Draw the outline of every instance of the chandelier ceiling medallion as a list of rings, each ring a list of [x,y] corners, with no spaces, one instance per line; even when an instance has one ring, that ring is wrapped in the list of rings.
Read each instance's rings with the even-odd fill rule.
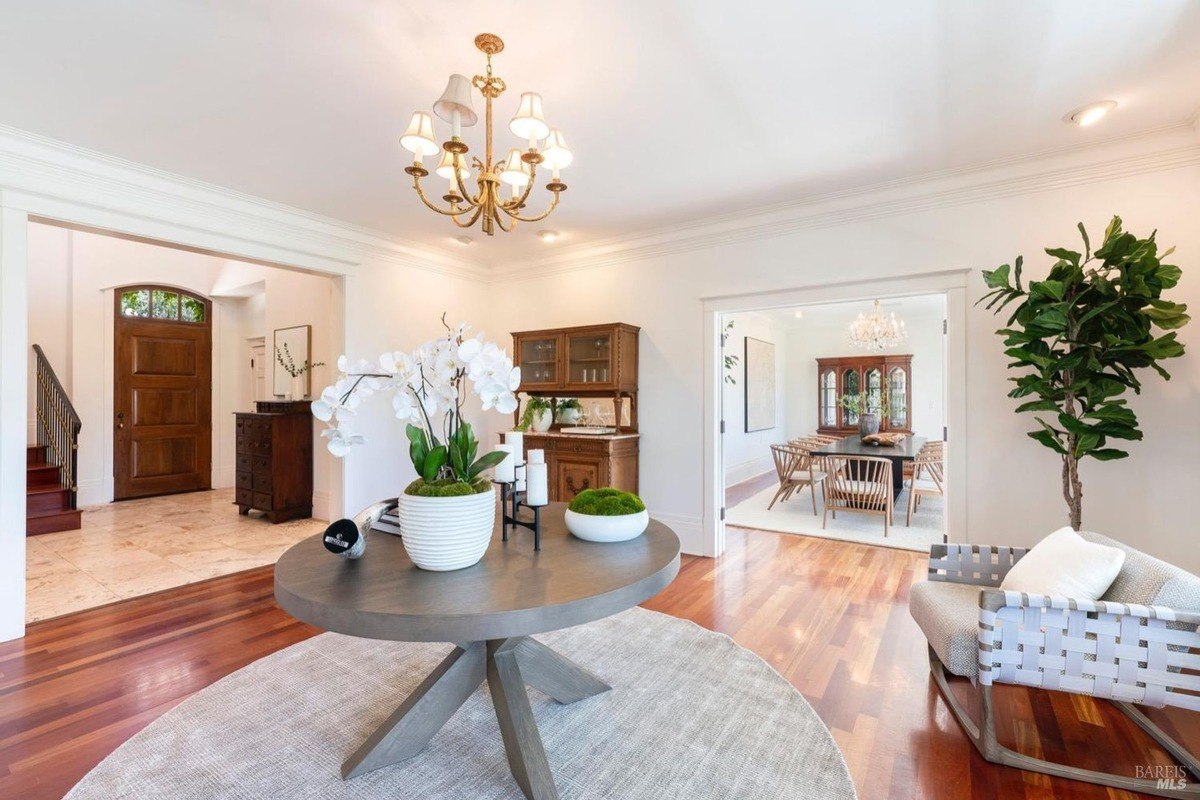
[[[857,346],[870,351],[880,351],[892,348],[908,340],[905,322],[897,320],[894,312],[888,316],[884,315],[880,307],[880,301],[876,300],[870,317],[860,313],[850,326],[849,333],[851,342]]]
[[[399,143],[414,154],[414,162],[404,170],[413,178],[413,186],[423,203],[432,210],[448,217],[460,228],[469,228],[479,221],[485,235],[493,235],[497,226],[504,232],[512,231],[518,222],[537,222],[549,216],[559,204],[560,194],[568,188],[560,179],[560,171],[574,160],[560,130],[550,128],[544,120],[541,95],[533,92],[522,92],[517,112],[509,124],[510,131],[526,143],[526,149],[512,148],[504,160],[493,160],[493,103],[506,89],[505,81],[492,73],[492,56],[504,50],[504,42],[494,34],[482,33],[475,38],[475,45],[487,58],[486,75],[476,75],[471,82],[462,74],[451,74],[445,92],[433,105],[434,114],[451,125],[451,139],[438,146],[434,136],[432,117],[427,112],[416,111]],[[473,126],[479,120],[472,104],[472,86],[483,95],[485,103],[485,144],[483,158],[473,157],[469,169],[465,158],[470,149],[461,139],[461,128]],[[522,211],[533,187],[539,164],[551,170],[551,178],[545,188],[554,194],[549,208],[538,216],[522,216]],[[441,159],[434,172],[449,182],[448,193],[441,198],[449,207],[441,207],[430,200],[421,186],[421,179],[430,174],[423,164],[423,158],[441,153]],[[501,183],[512,187],[512,198],[501,199]],[[466,188],[473,175],[477,190],[472,194]]]

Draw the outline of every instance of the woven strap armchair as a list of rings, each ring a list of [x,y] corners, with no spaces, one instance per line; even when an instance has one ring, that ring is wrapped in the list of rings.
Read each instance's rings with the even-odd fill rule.
[[[928,639],[931,671],[942,696],[974,745],[987,761],[1047,774],[1166,797],[1200,798],[1200,759],[1150,720],[1133,704],[1200,710],[1200,578],[1099,534],[1083,532],[1083,538],[1126,551],[1123,569],[1100,602],[1002,591],[998,588],[1011,567],[1027,552],[1024,548],[949,544],[932,546],[927,581],[912,586],[909,609]],[[992,688],[998,682],[1082,694],[1111,701],[1177,759],[1195,778],[1190,781],[1164,780],[1086,770],[1028,756],[1000,745],[996,735]],[[979,690],[979,720],[973,721],[949,689],[947,672],[976,682]]]

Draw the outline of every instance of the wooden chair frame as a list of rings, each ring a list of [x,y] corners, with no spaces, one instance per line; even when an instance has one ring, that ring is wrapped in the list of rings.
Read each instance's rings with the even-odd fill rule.
[[[831,513],[834,519],[838,510],[882,515],[884,519],[884,537],[888,535],[894,512],[894,500],[892,492],[892,461],[888,458],[852,455],[827,455],[820,460],[827,478],[825,485],[825,512],[822,522],[824,528]]]
[[[923,447],[913,462],[912,478],[910,482],[906,516],[906,527],[911,525],[912,514],[918,506],[922,496],[944,496],[944,468],[941,448],[937,447],[927,450]],[[933,487],[919,485],[918,481],[924,476],[933,483]]]
[[[1200,711],[1200,677],[1193,673],[1200,664],[1200,613],[1176,609],[1026,594],[996,589],[1026,548],[947,544],[931,546],[928,579],[980,586],[978,674],[973,680],[979,687],[978,725],[949,691],[948,672],[931,646],[929,652],[931,672],[942,697],[974,746],[987,761],[1069,779],[1169,798],[1200,798],[1200,760],[1132,704],[1171,706]],[[1127,776],[1073,767],[1021,754],[997,742],[992,684],[1009,683],[1075,693],[1111,701],[1187,769],[1197,781],[1179,782]]]
[[[807,486],[811,489],[814,516],[818,513],[816,502],[816,485],[821,484],[823,499],[825,495],[825,484],[826,476],[816,469],[817,465],[807,448],[793,444],[781,445],[771,445],[772,455],[780,485],[768,507],[768,511],[781,499],[785,502],[796,492]]]

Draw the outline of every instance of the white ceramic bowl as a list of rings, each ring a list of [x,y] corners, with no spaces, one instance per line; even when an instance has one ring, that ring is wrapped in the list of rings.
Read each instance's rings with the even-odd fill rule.
[[[590,515],[574,512],[569,509],[565,513],[565,522],[569,531],[580,539],[596,542],[618,542],[630,540],[642,534],[648,526],[649,514],[647,509],[634,514],[611,516]]]
[[[399,518],[402,542],[410,559],[420,568],[433,571],[447,571],[461,569],[474,565],[482,558],[490,542],[496,521],[496,500],[494,489],[487,492],[457,497],[426,497],[403,494],[399,496]]]

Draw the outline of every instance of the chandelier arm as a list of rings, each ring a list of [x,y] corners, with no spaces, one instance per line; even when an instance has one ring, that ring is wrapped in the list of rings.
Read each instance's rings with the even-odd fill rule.
[[[531,217],[522,216],[504,207],[501,207],[507,215],[515,220],[526,222],[538,222],[548,217],[555,209],[559,202],[560,193],[556,191],[552,202],[548,209],[543,213],[537,216]]]
[[[419,177],[415,176],[413,179],[415,188],[419,197],[426,206],[437,213],[447,216],[457,217],[470,209],[453,210],[444,210],[433,204],[427,197],[419,183]]]
[[[451,217],[453,223],[460,228],[470,228],[477,222],[481,215],[483,210],[483,206],[475,206],[475,210],[468,220],[464,222],[460,220],[457,215]]]
[[[505,209],[506,213],[510,213],[509,209],[517,210],[526,202],[532,190],[535,180],[535,165],[530,165],[530,179],[526,184],[522,193],[519,197],[514,197],[507,201],[498,204]]]
[[[502,231],[506,233],[513,231],[513,223],[511,222],[506,226],[503,218],[499,211],[502,207],[498,204],[494,204],[492,212],[494,218]]]
[[[455,165],[454,173],[458,189],[460,194],[471,207],[476,207],[482,205],[482,191],[473,198],[467,191],[461,174]]]

